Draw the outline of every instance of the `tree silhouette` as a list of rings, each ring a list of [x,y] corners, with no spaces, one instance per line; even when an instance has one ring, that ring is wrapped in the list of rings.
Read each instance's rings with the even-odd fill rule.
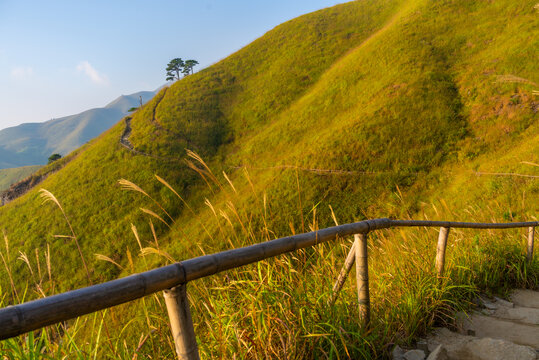
[[[59,159],[63,156],[59,155],[61,154],[55,153],[51,155],[48,159],[48,164],[50,164]]]
[[[180,73],[182,73],[183,72],[184,64],[183,60],[180,58],[173,58],[168,64],[166,70],[166,80],[169,81],[179,80],[180,78]]]
[[[191,60],[186,60],[184,63],[183,74],[186,75],[193,74],[193,67],[199,64],[198,63],[196,60],[189,59]]]

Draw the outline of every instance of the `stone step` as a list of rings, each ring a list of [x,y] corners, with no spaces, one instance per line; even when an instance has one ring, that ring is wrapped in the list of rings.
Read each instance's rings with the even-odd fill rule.
[[[459,332],[462,334],[469,334],[481,338],[503,339],[517,344],[530,346],[535,349],[539,349],[539,326],[487,316],[478,313],[474,313],[467,316],[461,314],[457,316]]]
[[[514,291],[511,296],[511,301],[517,306],[539,309],[539,292],[531,290],[526,290],[520,289]]]
[[[439,328],[427,339],[429,351],[435,351],[441,344],[444,350],[444,356],[450,360],[537,360],[537,352],[532,348],[528,346],[519,345],[503,339],[480,338],[458,334],[445,328]]]
[[[520,307],[509,308],[501,307],[491,312],[491,316],[501,319],[509,320],[523,324],[539,325],[539,309],[534,308]],[[539,327],[537,331],[539,332]]]
[[[427,360],[539,360],[539,292],[528,290],[515,290],[512,294],[510,301],[495,297],[490,298],[482,294],[476,302],[480,310],[467,315],[463,313],[456,314],[458,333],[445,328],[437,329],[427,340],[427,346],[424,350],[429,354]],[[395,360],[414,359],[423,360],[426,355],[423,351],[424,341],[422,347],[418,341],[417,350],[410,350],[406,352],[396,346],[392,354]]]

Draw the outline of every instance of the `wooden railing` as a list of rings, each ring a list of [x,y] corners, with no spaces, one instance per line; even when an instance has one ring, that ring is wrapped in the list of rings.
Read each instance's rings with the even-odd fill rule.
[[[436,266],[438,276],[442,276],[444,269],[446,244],[450,228],[495,229],[528,228],[527,257],[529,262],[533,259],[534,228],[539,226],[539,222],[501,223],[474,223],[435,221],[392,220],[385,217],[327,228],[316,231],[277,239],[245,247],[190,259],[177,263],[119,279],[0,309],[0,339],[5,339],[60,322],[137,299],[163,290],[178,359],[199,359],[198,349],[186,292],[186,284],[191,281],[296,250],[309,247],[345,236],[355,235],[355,240],[336,282],[329,303],[334,302],[354,263],[356,263],[358,300],[362,325],[368,326],[370,318],[370,309],[368,273],[367,235],[370,231],[394,227],[440,227],[437,249]]]

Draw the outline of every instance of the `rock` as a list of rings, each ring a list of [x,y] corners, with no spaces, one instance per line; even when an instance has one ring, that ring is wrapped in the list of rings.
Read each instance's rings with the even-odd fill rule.
[[[518,307],[510,308],[500,307],[498,310],[494,311],[492,315],[498,318],[510,320],[515,321],[526,324],[539,325],[539,309],[522,307],[516,306]]]
[[[498,307],[499,306],[490,300],[490,299],[483,295],[481,295],[478,299],[479,307],[483,307],[490,310],[496,310]]]
[[[474,339],[467,343],[465,347],[469,354],[473,354],[474,358],[480,360],[534,360],[538,357],[536,351],[530,347],[519,345],[503,340],[487,338],[483,338],[481,339]]]
[[[461,335],[453,332],[446,328],[437,328],[433,335],[428,338],[428,343],[429,349],[432,353],[440,344],[445,348],[450,359],[459,359],[459,349],[463,348],[473,337]]]
[[[449,358],[447,354],[447,350],[441,344],[437,346],[434,351],[431,352],[427,359],[428,360],[449,360]]]
[[[539,292],[534,291],[530,290],[515,290],[510,298],[515,305],[519,306],[531,308],[539,308]]]
[[[404,354],[403,359],[408,360],[424,360],[425,358],[425,353],[423,350],[419,350],[415,349],[417,350],[412,350],[408,351]]]
[[[501,339],[518,344],[532,347],[533,348],[539,348],[539,328],[535,325],[523,323],[519,321],[513,321],[489,316],[485,316],[478,313],[473,313],[465,318],[459,316],[457,321],[460,334],[472,334],[480,338],[488,338]],[[506,308],[506,310],[515,310],[511,309]]]
[[[393,348],[392,355],[392,359],[395,360],[402,360],[405,358],[403,358],[405,351],[398,345],[397,345]]]
[[[10,188],[0,193],[0,207],[8,203],[21,196],[40,183],[48,176],[48,174],[36,175],[34,174],[16,183],[11,185]]]
[[[419,339],[416,344],[416,348],[419,350],[423,350],[427,355],[429,352],[428,347],[426,339]]]
[[[483,315],[488,315],[486,316],[492,315],[494,314],[496,310],[484,309],[482,309],[481,312]]]
[[[495,301],[496,299],[496,304],[499,305],[504,306],[502,307],[512,308],[514,307],[514,303],[508,301],[497,297],[494,297]]]
[[[485,338],[479,339],[471,336],[461,335],[450,331],[447,329],[444,328],[436,330],[435,334],[428,339],[429,350],[435,351],[440,344],[447,350],[447,355],[449,359],[505,360],[515,360],[519,359],[526,360],[536,360],[537,356],[535,350],[528,346],[518,345],[509,341],[489,338]]]

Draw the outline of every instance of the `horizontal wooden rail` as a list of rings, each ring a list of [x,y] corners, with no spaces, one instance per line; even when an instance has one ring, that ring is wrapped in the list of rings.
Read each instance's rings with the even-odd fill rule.
[[[455,228],[501,229],[539,226],[539,222],[505,223],[488,224],[455,222],[403,220],[391,220],[386,217],[327,228],[316,231],[277,239],[245,247],[198,257],[123,278],[8,307],[0,309],[0,340],[12,337],[43,327],[127,302],[132,301],[153,293],[175,287],[197,279],[273,257],[282,254],[309,247],[341,237],[358,234],[366,234],[373,230],[404,226],[417,226]]]
[[[391,227],[433,227],[456,228],[485,229],[506,229],[513,228],[534,227],[539,226],[539,221],[529,222],[505,223],[481,223],[459,222],[438,221],[418,220],[390,220]]]
[[[171,288],[190,281],[272,257],[332,240],[339,236],[347,236],[359,233],[365,233],[371,230],[389,228],[391,219],[376,219],[337,226],[316,231],[277,239],[249,246],[194,258],[170,265],[119,279],[12,306],[0,309],[0,339],[4,339],[46,326],[134,300],[156,292]]]

